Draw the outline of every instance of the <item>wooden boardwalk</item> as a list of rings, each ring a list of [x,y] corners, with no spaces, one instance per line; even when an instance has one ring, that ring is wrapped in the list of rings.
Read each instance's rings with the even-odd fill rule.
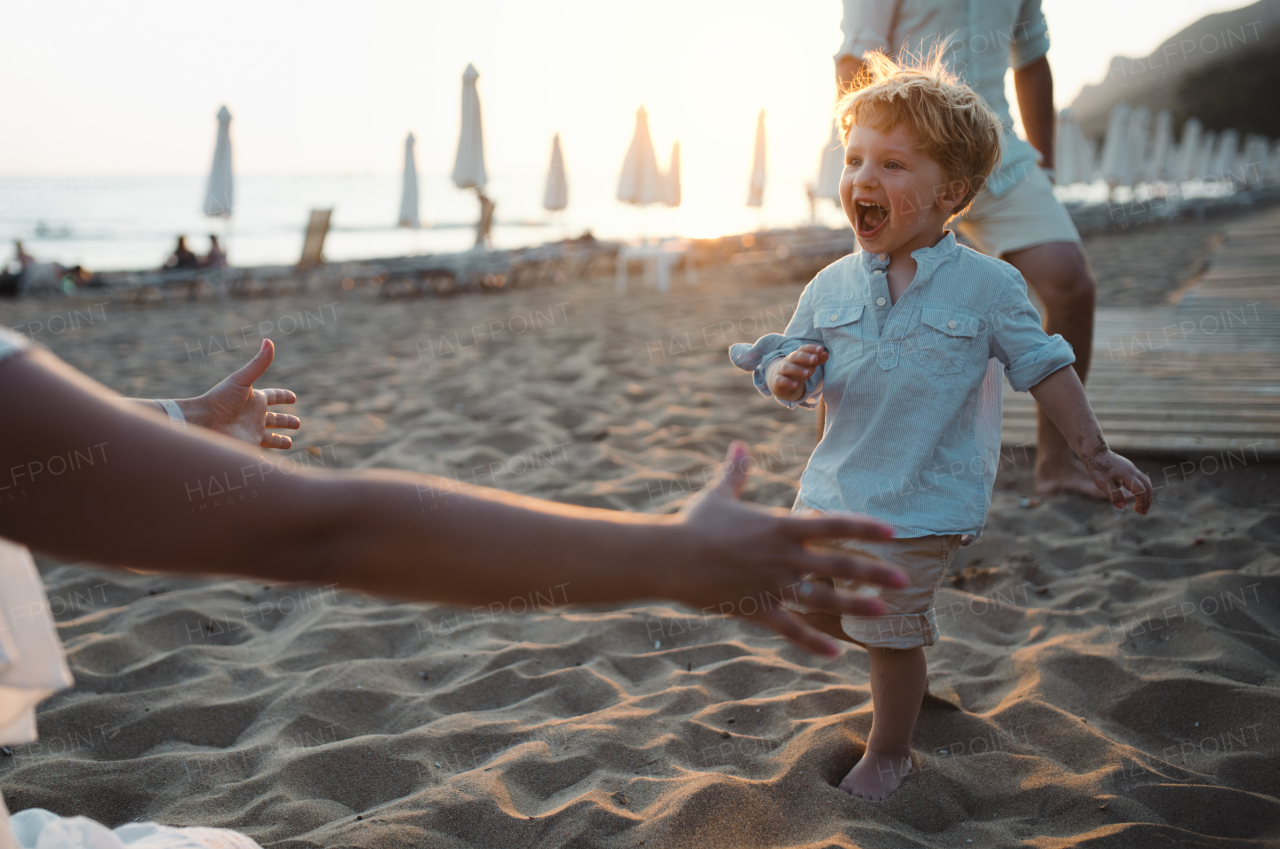
[[[1109,444],[1117,450],[1139,452],[1247,452],[1249,459],[1265,455],[1280,456],[1280,208],[1247,217],[1226,228],[1226,239],[1214,255],[1205,274],[1178,294],[1177,303],[1157,308],[1111,308],[1097,310],[1093,358],[1086,389]],[[1005,382],[1003,440],[1005,446],[1035,443],[1035,405],[1029,393],[1014,393]]]

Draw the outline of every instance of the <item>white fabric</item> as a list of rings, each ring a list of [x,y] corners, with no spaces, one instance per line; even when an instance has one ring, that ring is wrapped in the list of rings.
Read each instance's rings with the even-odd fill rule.
[[[60,817],[46,810],[37,808],[22,811],[11,817],[14,845],[20,849],[163,849],[260,849],[259,844],[247,836],[231,830],[201,827],[172,827],[151,823],[130,823],[111,830],[86,817]]]
[[[567,182],[559,134],[553,136],[553,145],[547,177],[543,204],[544,208],[550,211],[561,211],[567,207]]]
[[[468,64],[463,76],[461,128],[452,179],[457,187],[482,189],[487,183],[487,172],[485,167],[481,111],[476,82],[479,74],[472,64]]]
[[[418,181],[414,151],[415,137],[410,133],[406,137],[404,157],[402,199],[398,224],[402,227],[420,227],[418,189]]]
[[[46,598],[32,559],[27,550],[0,538],[0,745],[22,745],[36,740],[35,706],[54,692],[72,685],[73,681],[63,656]]]
[[[747,203],[746,206],[760,208],[763,204],[763,196],[766,179],[766,153],[765,114],[763,108],[759,113],[757,122],[754,145],[753,159]]]
[[[203,206],[203,213],[208,216],[230,216],[233,208],[233,185],[231,144],[229,133],[230,114],[224,104],[217,114],[219,124],[213,161]]]
[[[664,178],[663,197],[662,201],[664,205],[674,208],[680,206],[682,201],[682,191],[680,157],[680,144],[678,140],[673,144],[669,167]]]
[[[180,407],[174,399],[164,399],[158,401],[166,412],[170,421],[171,425],[185,428],[187,423],[184,415]]]
[[[635,131],[624,162],[618,185],[617,199],[623,202],[640,205],[662,201],[663,176],[659,170],[649,128],[646,109],[641,105],[636,114]]]
[[[841,140],[837,123],[833,119],[830,137],[822,152],[817,180],[814,186],[814,197],[825,198],[840,203],[839,186],[844,166],[844,157],[845,149]]]

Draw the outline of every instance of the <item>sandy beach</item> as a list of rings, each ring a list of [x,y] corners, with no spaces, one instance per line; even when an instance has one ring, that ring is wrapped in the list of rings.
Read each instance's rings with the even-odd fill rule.
[[[237,828],[271,849],[318,846],[886,847],[1265,846],[1280,842],[1280,463],[1256,456],[1137,456],[1159,489],[1148,517],[1072,497],[1035,498],[1032,450],[1006,448],[984,537],[959,555],[936,601],[943,640],[930,650],[929,693],[914,736],[917,772],[885,803],[856,800],[834,787],[863,750],[872,715],[865,653],[851,648],[835,659],[816,658],[751,625],[670,605],[545,609],[575,599],[572,584],[466,611],[425,604],[398,604],[326,588],[132,574],[37,558],[77,685],[41,705],[38,742],[0,756],[0,787],[12,812],[35,806],[116,826],[136,819]],[[745,439],[759,459],[745,498],[789,508],[814,440],[813,415],[764,400],[727,360],[726,346],[784,328],[803,283],[744,283],[722,268],[664,296],[637,284],[622,298],[604,278],[455,298],[388,300],[370,289],[143,307],[101,299],[3,301],[0,317],[115,391],[142,397],[194,396],[245,361],[267,335],[279,350],[267,384],[296,390],[303,426],[289,455],[298,466],[403,468],[567,502],[626,510],[672,511],[706,481],[732,438]],[[1192,276],[1223,223],[1174,224],[1085,240],[1104,306],[1160,305]],[[254,510],[253,491],[188,492],[192,510]]]

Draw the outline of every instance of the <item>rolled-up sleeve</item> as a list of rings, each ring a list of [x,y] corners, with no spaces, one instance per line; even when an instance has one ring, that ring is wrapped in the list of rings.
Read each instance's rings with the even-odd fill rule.
[[[1010,46],[1010,66],[1015,70],[1022,68],[1045,55],[1050,47],[1047,22],[1041,7],[1041,0],[1024,0],[1012,36]]]
[[[992,317],[991,356],[996,357],[1005,367],[1010,384],[1015,391],[1025,392],[1056,371],[1075,362],[1075,355],[1070,345],[1059,335],[1048,336],[1042,328],[1040,316],[1027,297],[1025,283],[1020,274],[1014,271],[1014,289]]]
[[[743,370],[752,372],[754,386],[766,397],[775,397],[768,386],[766,376],[767,368],[774,360],[788,356],[805,344],[824,344],[824,340],[814,327],[812,301],[812,283],[802,293],[796,309],[783,334],[770,333],[760,338],[754,344],[738,343],[729,347],[729,356],[734,365]],[[803,395],[796,401],[776,400],[790,409],[801,407],[811,409],[816,407],[821,393],[823,378],[823,367],[819,365],[806,381]]]
[[[832,57],[838,62],[843,56],[850,56],[860,60],[865,53],[877,49],[890,52],[889,38],[895,4],[892,0],[844,0],[841,27],[844,37],[840,50]]]

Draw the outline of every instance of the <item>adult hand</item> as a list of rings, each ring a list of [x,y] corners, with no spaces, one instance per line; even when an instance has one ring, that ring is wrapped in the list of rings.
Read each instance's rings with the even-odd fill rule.
[[[202,413],[194,421],[212,430],[253,445],[268,448],[288,449],[292,444],[291,438],[282,434],[270,433],[271,429],[300,429],[301,423],[297,416],[269,411],[270,406],[295,403],[297,399],[295,393],[286,389],[255,390],[252,385],[269,369],[274,357],[274,347],[272,341],[264,339],[259,351],[251,361],[198,398],[192,400]]]
[[[780,605],[783,600],[803,602],[807,607],[858,615],[879,615],[885,611],[881,602],[804,581],[806,574],[848,579],[895,588],[905,587],[905,575],[874,558],[812,551],[805,546],[806,541],[841,538],[884,539],[892,537],[891,527],[862,515],[830,515],[814,518],[792,518],[782,509],[764,510],[738,501],[753,461],[744,443],[734,441],[715,482],[697,494],[681,512],[682,525],[691,533],[688,561],[677,565],[670,595],[704,611],[740,616],[764,625],[802,647],[831,656],[840,652],[838,644]],[[725,598],[724,587],[736,587],[731,598]]]

